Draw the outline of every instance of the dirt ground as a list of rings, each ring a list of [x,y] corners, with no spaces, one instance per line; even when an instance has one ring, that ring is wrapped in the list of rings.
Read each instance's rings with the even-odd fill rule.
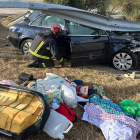
[[[114,69],[109,66],[101,64],[89,66],[79,67],[72,68],[68,66],[61,68],[47,68],[43,69],[39,68],[29,68],[25,67],[31,62],[27,56],[23,55],[22,54],[19,50],[13,47],[7,39],[8,33],[8,29],[7,25],[12,19],[16,17],[16,15],[12,15],[7,17],[2,17],[0,20],[0,80],[5,80],[3,79],[15,81],[18,79],[18,75],[23,72],[30,73],[28,74],[33,74],[35,79],[41,78],[45,78],[45,74],[48,72],[54,73],[62,77],[63,73],[67,73],[68,78],[72,81],[76,79],[82,79],[84,83],[84,85],[88,85],[90,89],[91,87],[92,89],[93,85],[103,86],[104,89],[106,93],[106,96],[112,100],[114,102],[118,104],[120,102],[125,99],[129,99],[138,102],[140,102],[140,96],[137,96],[136,93],[140,93],[140,75],[136,73],[136,77],[134,80],[125,78],[124,75],[128,72],[121,71]],[[65,139],[63,140],[105,140],[105,138],[101,130],[95,126],[87,122],[81,120],[83,115],[84,111],[81,107],[78,107],[73,110],[76,111],[78,117],[78,121],[74,123],[73,127],[68,134],[65,135]],[[37,139],[44,140],[53,140],[53,139],[43,132],[39,132],[39,133],[33,135],[26,138],[26,140],[39,140]],[[3,140],[10,140],[10,139],[2,135],[0,135],[0,139]],[[136,137],[140,140],[140,134]],[[116,79],[116,77],[119,77],[119,80]]]

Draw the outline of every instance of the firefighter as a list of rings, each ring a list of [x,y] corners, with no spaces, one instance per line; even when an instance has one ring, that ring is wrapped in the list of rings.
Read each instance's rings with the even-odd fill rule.
[[[29,49],[29,57],[31,60],[35,60],[34,62],[28,65],[28,67],[44,68],[49,67],[62,67],[64,62],[63,57],[59,54],[57,46],[55,39],[62,34],[62,28],[58,25],[53,25],[51,28],[51,30],[47,31],[44,33],[39,33],[33,41],[31,47]]]

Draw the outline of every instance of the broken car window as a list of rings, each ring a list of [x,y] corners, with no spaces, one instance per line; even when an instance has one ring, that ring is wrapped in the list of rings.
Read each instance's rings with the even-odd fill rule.
[[[66,22],[67,24],[71,35],[90,35],[99,36],[99,29],[87,26],[83,25],[82,25],[78,23],[67,21]]]
[[[56,24],[60,25],[63,30],[64,28],[64,19],[59,18],[54,16],[49,15],[45,15],[43,19],[42,20],[42,26],[45,27],[50,28],[54,25]]]
[[[33,26],[38,26],[39,23],[42,17],[41,15],[40,17],[35,20],[30,24]]]

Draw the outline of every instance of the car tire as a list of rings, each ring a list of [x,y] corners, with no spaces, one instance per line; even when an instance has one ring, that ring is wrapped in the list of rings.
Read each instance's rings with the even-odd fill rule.
[[[138,63],[138,58],[137,54],[134,54],[136,53],[129,51],[131,50],[125,49],[123,49],[121,50],[114,55],[112,59],[112,63],[113,67],[119,70],[123,70],[134,69],[137,67]]]
[[[34,39],[28,39],[24,40],[21,44],[21,48],[22,54],[24,54],[28,56],[29,54],[29,47],[30,47],[33,40]]]

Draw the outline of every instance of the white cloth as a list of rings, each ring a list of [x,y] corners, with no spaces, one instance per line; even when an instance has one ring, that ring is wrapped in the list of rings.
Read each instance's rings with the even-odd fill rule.
[[[120,124],[118,121],[114,120],[104,120],[106,121],[101,121],[100,123],[100,127],[104,135],[107,140],[129,140],[131,138],[132,134],[132,129],[128,127],[125,125]]]
[[[118,121],[114,120],[103,120],[95,119],[90,116],[85,112],[84,112],[82,120],[87,121],[96,126],[100,128],[102,131],[106,139],[107,140],[129,140],[131,138],[132,134],[132,129],[128,127],[125,125],[120,124]],[[86,104],[85,107],[83,108],[86,108]]]
[[[100,124],[99,126],[100,123],[100,120],[96,119],[95,119],[91,117],[85,112],[84,112],[82,120],[86,121],[100,128]],[[86,104],[84,107],[85,109]]]

